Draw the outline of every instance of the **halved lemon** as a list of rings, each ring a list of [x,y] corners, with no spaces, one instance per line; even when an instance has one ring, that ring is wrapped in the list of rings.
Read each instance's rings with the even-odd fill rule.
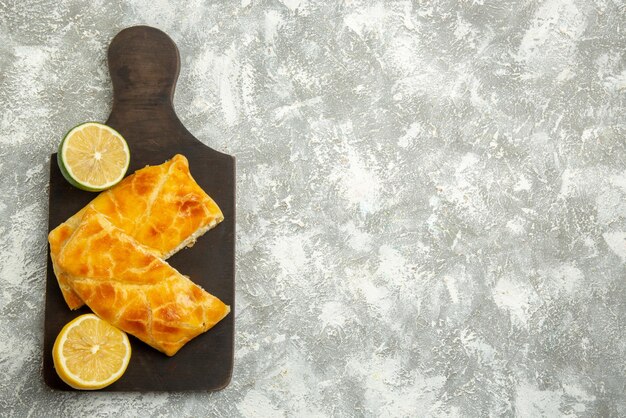
[[[102,191],[113,186],[123,179],[128,169],[130,158],[130,152],[126,141],[119,133],[109,126],[95,122],[88,122],[77,126],[68,132],[60,144],[57,156],[58,164],[64,177],[74,186],[87,191]]]
[[[86,314],[78,317],[66,324],[59,334],[53,347],[53,360],[56,371],[62,380],[70,386],[76,389],[87,390],[94,390],[103,388],[117,381],[124,373],[129,363],[131,355],[131,347],[126,334],[93,314]]]

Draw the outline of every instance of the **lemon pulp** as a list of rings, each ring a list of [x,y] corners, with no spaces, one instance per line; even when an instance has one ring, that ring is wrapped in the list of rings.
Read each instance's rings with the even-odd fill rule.
[[[126,334],[93,314],[87,314],[78,317],[66,325],[58,335],[53,348],[53,358],[55,369],[63,381],[75,389],[91,390],[100,389],[113,383],[123,375],[128,365],[131,354],[131,347]]]
[[[127,172],[130,160],[130,152],[126,141],[119,133],[109,126],[95,122],[86,122],[71,129],[61,142],[57,156],[59,166],[64,177],[74,186],[84,190],[93,191],[99,191],[107,189],[121,181]]]

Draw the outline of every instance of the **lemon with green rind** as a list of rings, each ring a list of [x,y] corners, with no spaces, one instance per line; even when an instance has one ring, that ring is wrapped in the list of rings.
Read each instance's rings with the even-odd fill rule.
[[[130,161],[130,151],[127,143],[121,134],[109,126],[96,122],[86,122],[71,129],[65,136],[59,146],[57,157],[59,167],[62,174],[70,184],[80,189],[95,192],[105,190],[113,186],[123,179],[128,169]]]

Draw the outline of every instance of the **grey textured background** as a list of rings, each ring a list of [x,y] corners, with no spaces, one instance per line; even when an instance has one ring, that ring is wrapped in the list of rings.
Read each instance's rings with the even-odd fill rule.
[[[424,416],[626,416],[626,6],[622,0],[468,1],[317,2],[310,0],[255,1],[29,1],[0,1],[0,364],[0,416]],[[105,60],[107,44],[122,27],[146,23],[166,31],[179,45],[183,64],[175,102],[179,115],[191,132],[210,146],[238,157],[237,334],[234,379],[221,393],[166,394],[52,393],[41,379],[44,288],[46,253],[48,159],[67,129],[85,120],[106,120],[111,102],[111,87]]]

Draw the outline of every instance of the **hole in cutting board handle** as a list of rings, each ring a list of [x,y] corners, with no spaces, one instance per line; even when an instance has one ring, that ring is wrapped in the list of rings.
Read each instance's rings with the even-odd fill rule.
[[[157,104],[166,101],[171,104],[180,68],[180,60],[178,48],[171,38],[163,32],[155,28],[147,26],[135,26],[120,31],[110,43],[108,51],[108,63],[114,91],[114,99],[118,104],[129,103]]]

